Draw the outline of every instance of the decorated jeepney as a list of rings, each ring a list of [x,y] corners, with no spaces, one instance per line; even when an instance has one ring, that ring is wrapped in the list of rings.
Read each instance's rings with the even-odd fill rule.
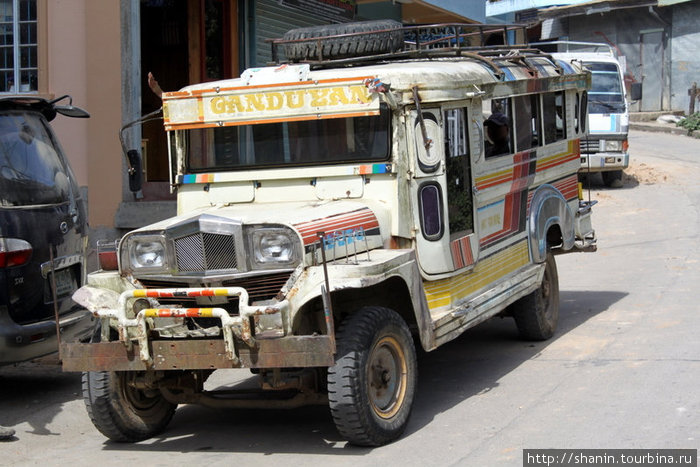
[[[114,267],[93,273],[74,298],[101,320],[92,343],[63,345],[64,369],[83,372],[84,397],[91,419],[100,431],[117,442],[143,440],[165,429],[178,404],[195,403],[218,407],[294,407],[306,404],[328,404],[340,434],[357,445],[381,445],[398,437],[407,425],[417,385],[416,342],[428,352],[497,314],[511,316],[525,339],[547,339],[554,334],[558,317],[558,284],[554,254],[595,249],[590,202],[583,201],[577,181],[589,73],[525,46],[480,47],[473,45],[494,27],[459,25],[405,28],[388,22],[336,25],[333,34],[312,28],[293,31],[272,46],[287,58],[267,67],[246,70],[240,78],[194,85],[163,95],[163,118],[169,141],[172,182],[178,201],[178,216],[128,233],[120,240]],[[260,398],[244,392],[204,390],[204,381],[217,369],[249,368],[259,379]]]

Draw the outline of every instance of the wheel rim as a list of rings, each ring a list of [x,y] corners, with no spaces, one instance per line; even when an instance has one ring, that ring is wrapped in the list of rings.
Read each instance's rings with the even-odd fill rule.
[[[121,389],[125,400],[127,401],[134,412],[146,412],[153,408],[160,402],[161,398],[160,394],[149,395],[144,391],[135,387],[133,383],[135,376],[132,372],[121,375],[122,380]]]
[[[405,399],[408,374],[406,358],[402,347],[395,338],[388,336],[379,340],[373,348],[370,354],[367,367],[369,402],[375,414],[380,417],[386,419],[393,417],[400,409]]]

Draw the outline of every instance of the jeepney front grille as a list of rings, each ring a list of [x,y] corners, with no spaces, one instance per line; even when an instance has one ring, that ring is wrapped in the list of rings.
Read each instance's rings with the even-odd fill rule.
[[[199,232],[194,234],[179,238],[175,240],[175,250],[177,263],[177,267],[180,272],[193,272],[215,270],[237,269],[237,264],[235,242],[233,235],[216,234],[203,232]]]
[[[582,139],[580,142],[580,149],[581,153],[595,153],[600,151],[600,140],[596,139]]]
[[[291,272],[281,272],[272,274],[246,278],[232,279],[223,282],[220,286],[227,287],[242,287],[246,289],[249,295],[249,299],[251,304],[256,302],[274,299],[291,276]],[[140,285],[146,289],[199,287],[203,284],[196,284],[161,280],[146,278],[139,278]],[[157,299],[161,305],[177,305],[187,307],[192,307],[196,306],[196,298],[176,297],[168,298],[166,297]],[[238,314],[238,297],[229,297],[228,304],[223,306],[230,314]]]

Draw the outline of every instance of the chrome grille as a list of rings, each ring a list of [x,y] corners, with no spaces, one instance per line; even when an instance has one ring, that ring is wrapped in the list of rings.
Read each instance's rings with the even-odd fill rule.
[[[600,140],[594,139],[585,140],[587,139],[581,139],[580,143],[580,147],[581,153],[595,153],[600,151]]]
[[[191,272],[212,270],[233,269],[237,269],[237,263],[234,237],[230,235],[217,234],[202,232],[190,235],[175,240],[175,248],[178,270],[182,272]]]

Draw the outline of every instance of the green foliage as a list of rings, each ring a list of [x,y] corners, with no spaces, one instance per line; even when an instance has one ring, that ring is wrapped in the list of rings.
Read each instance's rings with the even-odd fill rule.
[[[677,123],[677,126],[683,127],[690,131],[696,130],[700,130],[700,112],[697,112],[682,120]]]

